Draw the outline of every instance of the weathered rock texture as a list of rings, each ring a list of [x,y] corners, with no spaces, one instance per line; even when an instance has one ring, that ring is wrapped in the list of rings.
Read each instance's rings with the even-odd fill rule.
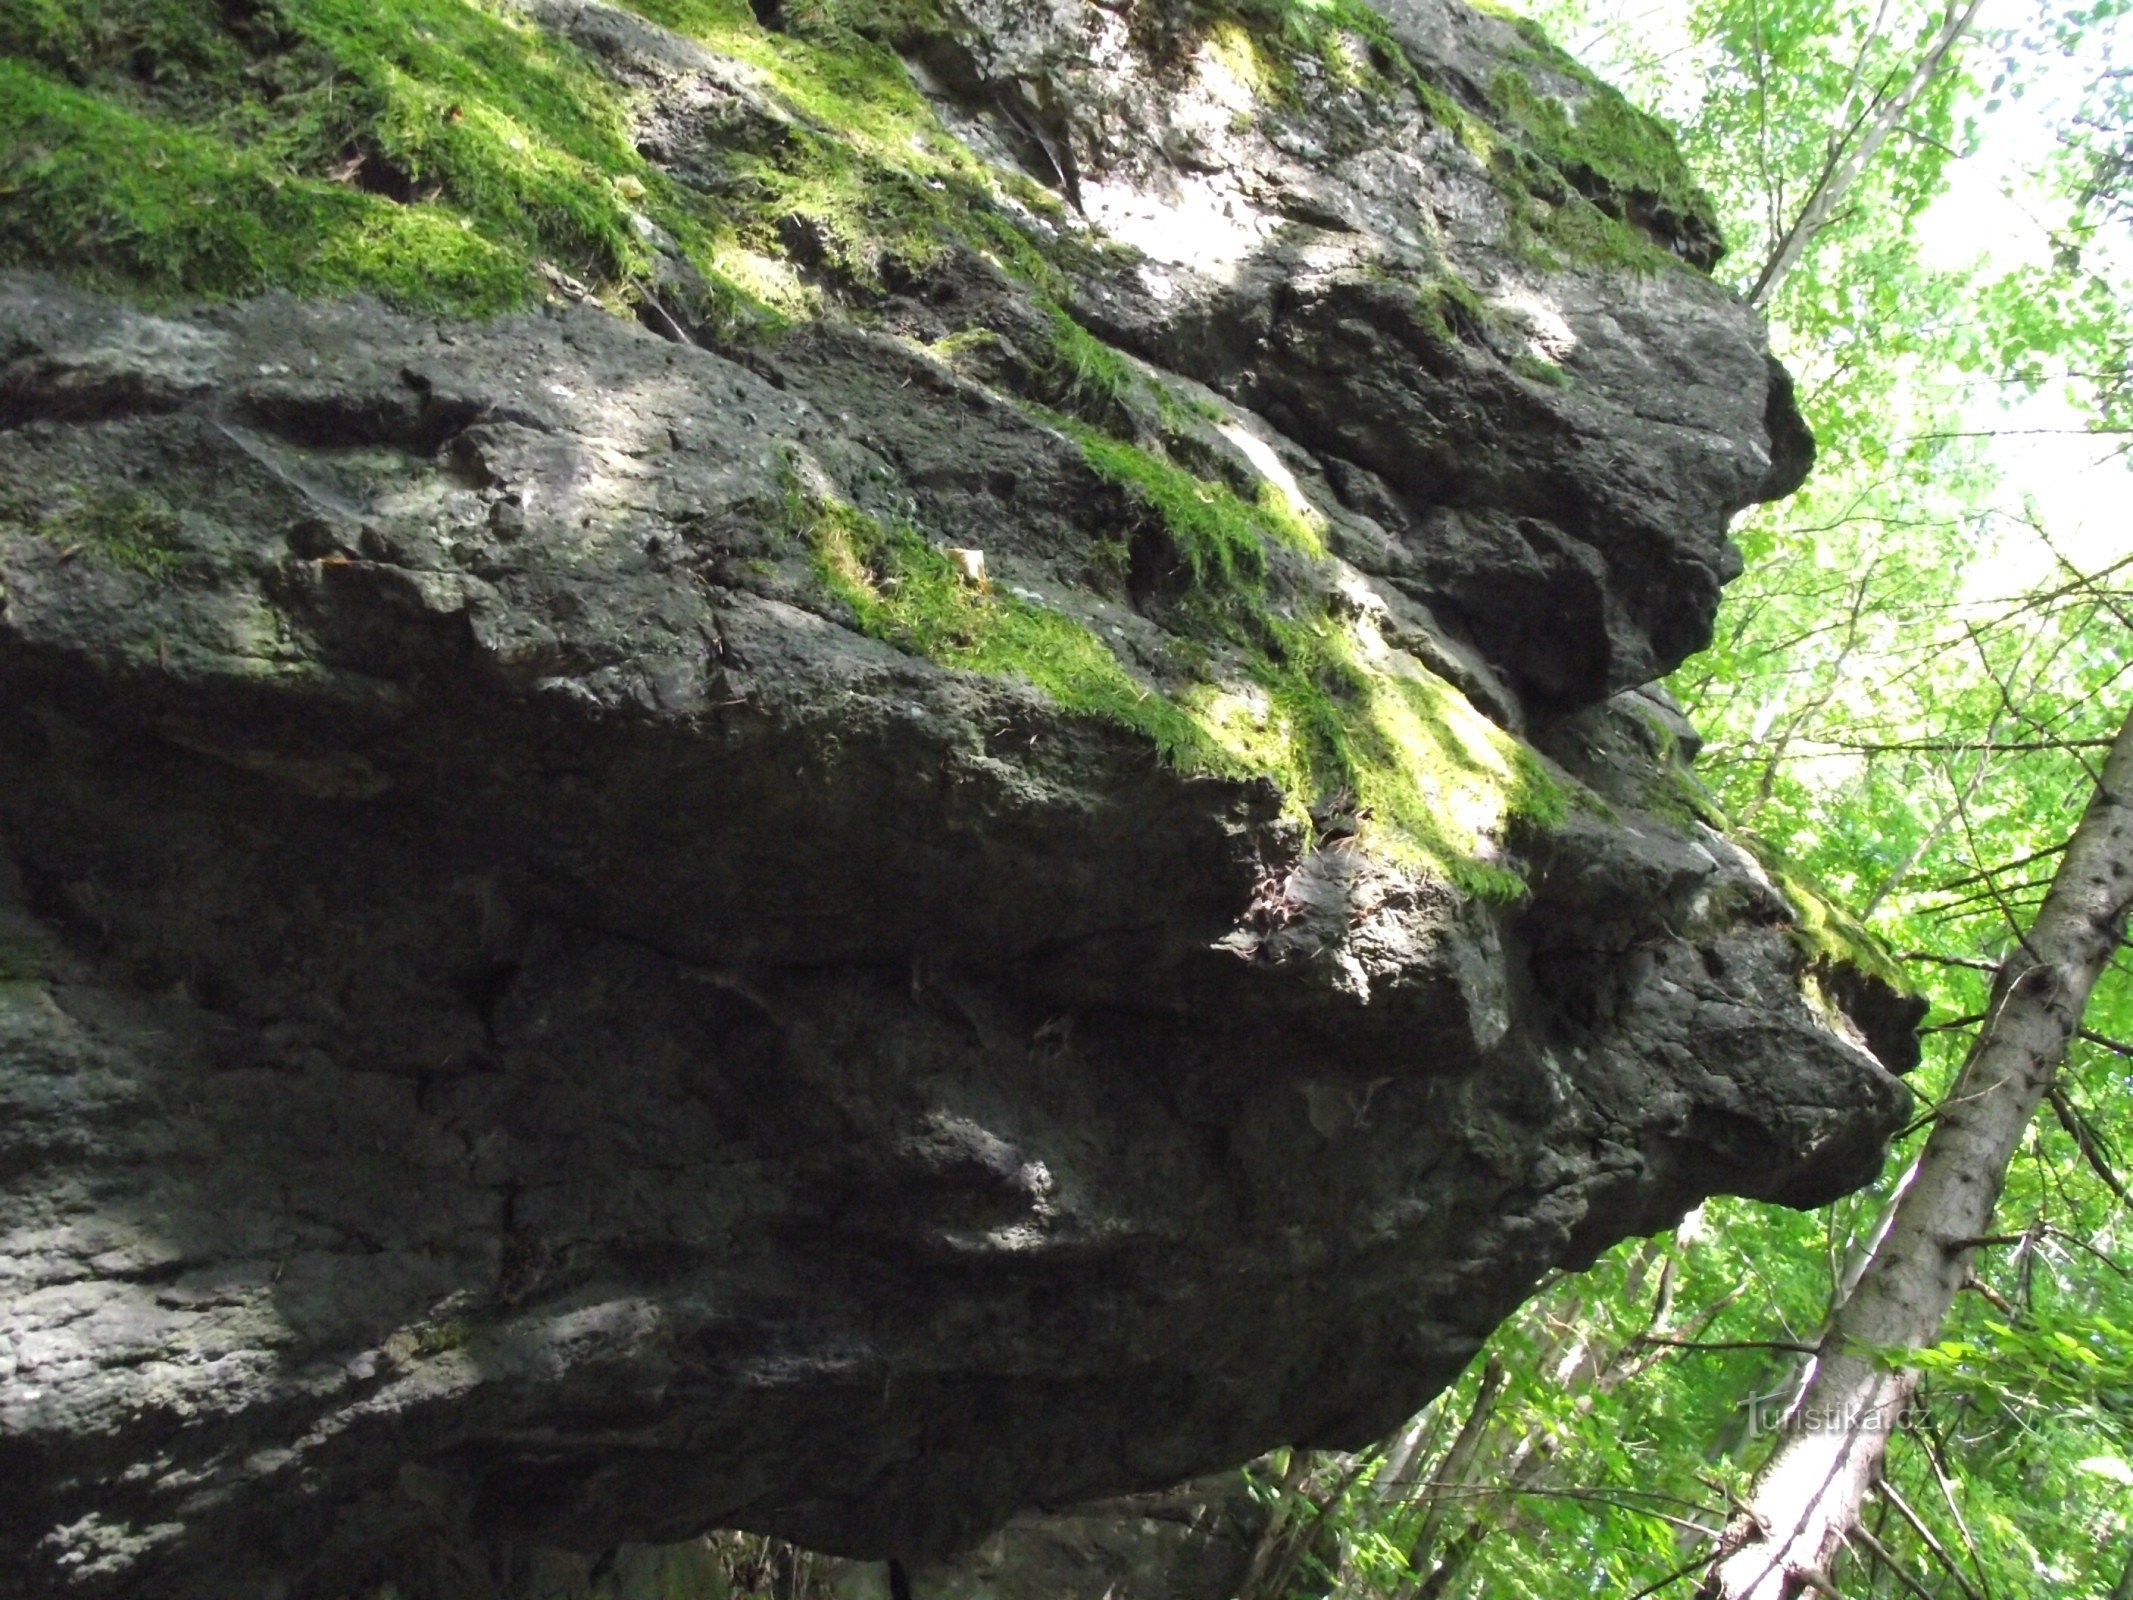
[[[1361,1443],[1439,1390],[1536,1281],[1721,1191],[1809,1205],[1868,1180],[1903,1113],[1910,1017],[1833,952],[1807,949],[1783,896],[1700,807],[1670,709],[1635,690],[1706,639],[1736,509],[1794,485],[1810,448],[1753,318],[1697,270],[1713,243],[1693,204],[1541,145],[1506,109],[1502,71],[1576,109],[1598,92],[1508,26],[1445,0],[1399,0],[1386,26],[1292,52],[1183,9],[972,3],[883,26],[974,149],[1042,176],[1086,210],[1009,217],[1049,254],[1047,293],[1136,362],[1063,376],[1060,323],[1036,286],[961,244],[861,283],[824,272],[815,316],[782,331],[675,339],[586,303],[471,324],[285,297],[153,311],[27,274],[0,290],[0,1577],[4,1595],[331,1596],[390,1580],[418,1597],[481,1597],[523,1582],[535,1546],[594,1551],[746,1527],[857,1557],[918,1559],[973,1542],[1020,1509],[1163,1485],[1284,1443]],[[1333,706],[1405,682],[1446,694],[1476,774],[1506,772],[1469,704],[1521,739],[1555,801],[1472,817],[1471,872],[1433,869],[1349,794],[1282,792],[1279,767],[1166,758],[1133,710],[1104,715],[869,612],[831,578],[822,507],[986,554],[971,616],[1064,617],[1148,694],[1189,709],[1259,670],[1283,620],[1340,631],[1363,665],[1324,684]],[[646,149],[684,181],[715,182],[720,145],[791,114],[706,46],[582,0],[541,0],[528,14],[631,86]],[[1267,483],[1307,508],[1326,550],[1272,548],[1234,623],[1216,626],[1145,493],[1108,474],[1041,400],[1251,496]],[[642,320],[682,333],[693,268],[674,256]],[[872,570],[889,615],[917,569]],[[819,238],[793,218],[794,269],[820,266]],[[1237,65],[1264,57],[1289,74],[1278,96]]]

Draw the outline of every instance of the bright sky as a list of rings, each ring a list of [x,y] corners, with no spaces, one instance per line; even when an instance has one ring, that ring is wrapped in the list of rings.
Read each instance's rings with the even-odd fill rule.
[[[2030,92],[1996,108],[1979,152],[1949,165],[1949,187],[1920,221],[1919,236],[1927,263],[1957,269],[1976,262],[1995,270],[2048,260],[2051,249],[2038,185],[2055,149],[2054,123],[2065,116],[2099,66],[2093,55],[2036,60]],[[2133,466],[2120,450],[2126,441],[2086,436],[2083,417],[2062,395],[2047,392],[2002,411],[1987,395],[1975,407],[1974,426],[2006,430],[1993,442],[1993,457],[2005,477],[2011,503],[2032,503],[2060,551],[2085,568],[2104,566],[2133,550]],[[1980,592],[2011,592],[2051,557],[2026,537],[1997,554],[1972,576]],[[2032,0],[1997,0],[1979,18],[1985,27],[2011,24]]]
[[[1972,407],[1971,426],[2000,430],[1990,447],[2004,480],[2008,506],[2032,505],[2058,548],[2071,560],[2093,571],[2133,551],[2133,463],[2122,453],[2126,440],[2088,435],[2085,418],[2062,393],[2044,391],[2003,408],[1989,392]],[[1927,262],[1955,269],[1977,262],[1998,270],[2049,257],[2046,227],[2021,199],[2051,149],[2044,118],[2019,107],[2009,108],[2009,141],[1951,165],[1948,190],[1920,221],[1921,238]],[[2033,537],[2012,529],[2009,544],[1988,556],[1971,575],[1977,593],[2012,593],[2030,583],[2052,559]]]

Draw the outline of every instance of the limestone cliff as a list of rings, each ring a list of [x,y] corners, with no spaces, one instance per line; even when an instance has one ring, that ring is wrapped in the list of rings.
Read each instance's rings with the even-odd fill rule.
[[[1754,317],[1708,278],[1717,230],[1664,133],[1524,27],[1446,0],[1359,4],[645,1],[68,0],[0,18],[0,900],[0,1595],[478,1597],[511,1590],[539,1548],[595,1551],[744,1527],[854,1556],[919,1558],[969,1544],[1019,1510],[1161,1486],[1285,1443],[1362,1442],[1439,1390],[1536,1281],[1721,1191],[1810,1205],[1868,1181],[1906,1109],[1913,1015],[1869,948],[1834,937],[1728,835],[1684,767],[1694,736],[1651,682],[1707,640],[1737,510],[1797,485],[1812,448]]]

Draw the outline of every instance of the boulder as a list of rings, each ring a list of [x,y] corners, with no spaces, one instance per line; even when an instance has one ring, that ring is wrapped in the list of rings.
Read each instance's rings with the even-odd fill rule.
[[[513,27],[615,92],[652,182],[769,219],[746,247],[792,298],[740,314],[711,257],[649,216],[620,317],[557,267],[543,303],[487,317],[296,288],[204,299],[58,255],[0,284],[0,1324],[0,1594],[215,1600],[717,1592],[693,1540],[724,1527],[917,1568],[1040,1508],[1158,1489],[1285,1444],[1360,1446],[1437,1393],[1538,1281],[1721,1192],[1812,1206],[1871,1180],[1904,1117],[1915,1010],[1739,843],[1687,773],[1680,713],[1639,688],[1708,639],[1736,510],[1795,485],[1812,449],[1753,316],[1706,275],[1717,234],[1662,134],[1528,31],[1447,0],[1404,0],[1303,31],[1257,12],[991,0],[680,32],[592,0],[536,0]],[[948,172],[923,251],[869,210],[762,195],[764,150],[885,159],[877,128],[827,122],[764,63],[889,62]]]

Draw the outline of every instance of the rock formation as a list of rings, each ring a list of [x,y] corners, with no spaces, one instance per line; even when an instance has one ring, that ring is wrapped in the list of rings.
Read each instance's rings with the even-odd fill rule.
[[[199,8],[194,42],[3,33],[0,403],[0,1595],[322,1600],[391,1582],[422,1600],[514,1593],[542,1550],[605,1551],[741,1527],[873,1560],[954,1551],[1026,1509],[1159,1487],[1285,1443],[1360,1444],[1440,1390],[1536,1282],[1721,1191],[1807,1206],[1869,1181],[1906,1109],[1914,1014],[1873,952],[1733,839],[1684,767],[1694,736],[1651,681],[1707,641],[1738,509],[1796,486],[1812,448],[1755,318],[1708,278],[1717,231],[1664,134],[1525,28],[1444,0],[1304,8],[983,0],[864,9],[546,0],[381,6],[361,60],[309,2]],[[321,82],[363,107],[376,60],[436,93],[277,176],[248,165]],[[141,197],[183,180],[201,206],[160,234]],[[255,122],[204,121],[218,71]]]

